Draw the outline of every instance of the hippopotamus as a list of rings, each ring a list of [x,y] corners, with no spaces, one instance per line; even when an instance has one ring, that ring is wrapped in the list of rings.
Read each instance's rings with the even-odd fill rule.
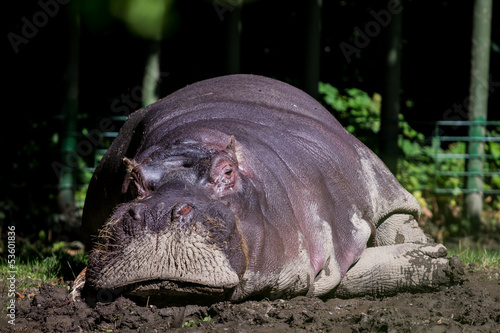
[[[192,302],[241,301],[246,299],[285,298],[301,295],[327,297],[350,297],[364,295],[387,295],[406,290],[428,290],[453,281],[453,263],[443,245],[434,243],[418,226],[420,208],[416,199],[404,189],[379,158],[346,130],[320,103],[302,91],[286,83],[257,75],[231,75],[205,80],[185,87],[158,101],[131,114],[97,167],[90,182],[83,213],[82,230],[86,245],[91,249],[88,266],[79,278],[75,290],[84,285],[86,290],[174,302]]]

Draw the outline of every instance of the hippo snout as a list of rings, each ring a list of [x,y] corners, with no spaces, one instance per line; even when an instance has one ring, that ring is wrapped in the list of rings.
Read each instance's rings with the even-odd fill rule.
[[[220,294],[223,300],[225,294],[237,285],[246,268],[245,256],[236,220],[230,210],[216,202],[196,202],[184,199],[178,200],[161,200],[153,197],[124,204],[118,208],[113,216],[100,232],[96,248],[91,254],[87,277],[89,285],[93,290],[122,290],[134,296],[167,295],[174,297],[189,295]]]

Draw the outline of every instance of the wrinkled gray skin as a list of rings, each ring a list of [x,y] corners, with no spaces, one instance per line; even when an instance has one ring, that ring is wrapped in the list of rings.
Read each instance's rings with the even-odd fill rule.
[[[450,264],[444,246],[430,243],[417,224],[420,210],[417,201],[398,182],[373,152],[346,131],[320,104],[303,92],[287,84],[261,76],[235,75],[206,80],[186,87],[131,115],[96,170],[89,187],[83,217],[83,231],[87,245],[93,249],[86,273],[86,288],[91,291],[109,290],[139,297],[157,297],[166,301],[238,301],[249,298],[274,298],[301,295],[346,297],[369,294],[389,294],[404,290],[423,290],[450,282]]]

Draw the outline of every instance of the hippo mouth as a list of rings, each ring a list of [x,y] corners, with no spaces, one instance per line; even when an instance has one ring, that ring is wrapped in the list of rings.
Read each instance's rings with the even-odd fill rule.
[[[234,290],[234,287],[230,288],[222,287],[214,287],[196,283],[167,280],[150,280],[130,284],[123,287],[122,294],[134,300],[139,303],[154,304],[158,306],[176,305],[183,304],[210,304],[214,302],[227,300]]]
[[[199,304],[228,299],[235,288],[240,282],[240,278],[227,257],[227,252],[218,245],[207,240],[205,227],[200,223],[196,223],[189,229],[175,228],[176,231],[165,230],[155,235],[151,233],[143,233],[132,238],[128,238],[128,242],[122,245],[113,247],[114,251],[104,248],[94,251],[91,257],[87,277],[87,281],[92,290],[110,291],[113,296],[121,294],[137,300],[159,305],[180,304]]]

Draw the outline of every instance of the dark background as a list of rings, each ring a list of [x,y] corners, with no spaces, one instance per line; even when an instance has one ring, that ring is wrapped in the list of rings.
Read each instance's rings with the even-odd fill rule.
[[[2,112],[0,139],[2,167],[0,178],[0,226],[18,225],[18,236],[29,236],[45,228],[56,228],[58,222],[57,187],[58,178],[52,167],[53,162],[61,159],[59,149],[62,124],[61,116],[66,94],[65,71],[70,58],[68,48],[70,38],[67,19],[68,5],[60,4],[59,11],[27,43],[19,45],[17,54],[6,36],[10,31],[20,35],[24,16],[30,21],[41,8],[38,1],[10,1],[3,13],[5,67],[4,72],[3,99],[6,103]],[[426,122],[446,119],[446,111],[465,102],[469,92],[473,1],[404,1],[403,23],[401,111],[412,126],[430,136],[433,128]],[[122,21],[108,12],[109,1],[88,1],[81,13],[80,29],[78,131],[96,129],[101,119],[112,116],[112,103],[132,94],[135,88],[141,86],[148,42],[132,33]],[[304,88],[306,11],[304,1],[264,0],[245,3],[240,14],[242,22],[240,72],[263,75],[279,79]],[[168,26],[162,44],[161,72],[169,74],[161,79],[160,95],[164,96],[186,85],[203,79],[226,74],[227,12],[221,16],[217,9],[218,2],[176,0],[170,12]],[[320,61],[320,79],[341,89],[355,87],[371,93],[381,92],[384,77],[383,56],[384,31],[371,39],[369,44],[348,64],[339,46],[343,42],[353,44],[355,26],[363,30],[368,22],[373,21],[370,10],[387,9],[387,1],[323,1]],[[500,6],[493,6],[490,72],[494,82],[500,82]],[[489,96],[489,120],[500,120],[500,87]]]

